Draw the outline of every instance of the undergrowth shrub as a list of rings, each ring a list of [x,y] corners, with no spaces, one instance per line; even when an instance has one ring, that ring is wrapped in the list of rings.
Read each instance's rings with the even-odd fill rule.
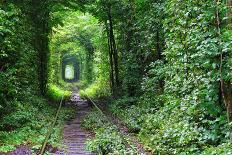
[[[140,100],[132,105],[123,107],[127,103],[120,103],[127,100],[123,99],[118,101],[116,101],[110,104],[110,110],[120,118],[128,127],[134,129],[130,132],[138,132],[138,136],[146,149],[149,150],[155,154],[211,154],[232,154],[232,149],[228,146],[230,146],[231,137],[232,133],[231,125],[228,125],[225,115],[215,116],[208,112],[201,109],[192,110],[190,105],[187,107],[181,104],[180,100],[175,100],[172,98],[168,99],[172,99],[168,104],[168,102],[163,106],[148,106],[144,103],[145,106],[141,106],[144,101]]]
[[[97,82],[92,84],[87,88],[85,89],[80,91],[80,96],[84,98],[85,97],[89,97],[94,99],[99,98],[107,97],[110,96],[110,88],[105,84],[101,82]]]
[[[55,105],[49,105],[47,101],[37,96],[30,95],[24,102],[20,102],[16,101],[15,106],[16,104],[15,110],[0,119],[0,152],[6,152],[14,150],[18,145],[26,145],[30,147],[36,151],[41,148],[44,141],[49,128],[51,126],[51,122],[53,122],[54,116],[58,107],[54,104]],[[69,108],[62,108],[56,125],[53,130],[53,132],[50,139],[49,138],[49,143],[54,147],[61,146],[60,142],[62,133],[61,127],[63,126],[65,120],[66,120],[73,116],[74,111]]]
[[[116,102],[116,104],[110,104],[109,108],[112,112],[113,114],[118,116],[120,119],[121,120],[127,125],[128,129],[132,132],[138,132],[141,128],[140,124],[138,120],[143,112],[144,112],[144,109],[138,107],[134,105],[130,106],[130,108],[127,107],[130,105],[125,106],[125,108],[122,107],[122,104],[118,105],[120,104]]]
[[[127,126],[130,131],[136,133],[140,131],[141,127],[141,117],[144,115],[155,112],[158,108],[159,109],[161,104],[157,104],[157,100],[158,101],[162,100],[157,96],[157,97],[152,96],[148,93],[144,95],[139,97],[123,97],[113,101],[109,103],[109,110],[114,114],[120,118]]]
[[[108,126],[107,129],[103,128],[98,128],[95,132],[96,136],[95,139],[88,141],[87,142],[87,149],[98,153],[99,154],[121,154],[126,154],[130,155],[135,154],[135,151],[132,149],[127,147],[127,143],[125,143],[125,141],[117,130],[115,126]]]
[[[212,146],[209,147],[205,149],[202,153],[202,155],[230,155],[232,154],[231,147],[232,149],[232,145],[231,140],[227,140],[229,141],[223,143],[216,147]]]
[[[186,114],[185,110],[176,107],[172,109],[168,109],[164,107],[160,109],[160,110],[153,114],[146,115],[141,118],[143,123],[139,136],[142,141],[148,149],[155,153],[162,154],[201,154],[206,148],[211,147],[215,147],[219,145],[229,138],[228,136],[232,133],[227,127],[226,117],[216,118],[209,118],[204,115],[199,115],[198,121],[194,120],[191,115]],[[203,113],[201,110],[199,113]]]

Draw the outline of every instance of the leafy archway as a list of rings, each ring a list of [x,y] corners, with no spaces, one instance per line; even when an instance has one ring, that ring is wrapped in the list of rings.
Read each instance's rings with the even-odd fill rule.
[[[85,14],[80,12],[74,12],[70,11],[68,17],[63,19],[63,26],[58,26],[53,28],[53,34],[51,38],[50,47],[51,52],[50,55],[50,60],[49,64],[50,68],[49,77],[49,83],[56,84],[62,87],[65,86],[66,88],[66,82],[79,82],[75,84],[83,83],[87,85],[92,83],[96,77],[96,73],[94,55],[99,52],[99,41],[102,28],[101,25],[98,25],[98,20],[89,14]],[[73,80],[65,79],[65,66],[69,63],[65,61],[67,59],[71,60],[71,57],[77,61],[78,63],[78,79],[76,79],[77,73],[75,73],[75,77]],[[75,63],[74,66],[75,69]]]

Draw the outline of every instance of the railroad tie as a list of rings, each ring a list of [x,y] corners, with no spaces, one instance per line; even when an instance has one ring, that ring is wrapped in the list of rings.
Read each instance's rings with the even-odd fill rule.
[[[61,148],[56,151],[55,153],[51,153],[51,155],[96,155],[96,153],[94,153],[90,152],[85,149],[85,143],[88,138],[89,136],[90,138],[90,133],[89,133],[81,127],[81,121],[88,112],[89,114],[90,108],[88,105],[87,101],[78,99],[80,98],[78,94],[74,94],[78,100],[73,102],[74,105],[77,106],[77,110],[76,117],[70,121],[65,124],[63,134],[63,143],[65,146],[65,148]]]

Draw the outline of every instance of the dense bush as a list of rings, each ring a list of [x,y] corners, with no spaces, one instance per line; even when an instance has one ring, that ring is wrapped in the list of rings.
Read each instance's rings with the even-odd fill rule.
[[[67,90],[64,90],[56,85],[52,84],[49,84],[48,89],[46,94],[48,98],[52,101],[56,102],[60,102],[60,101],[62,98],[63,96],[64,101],[67,99],[69,99],[71,95],[71,91]]]
[[[92,84],[87,88],[85,89],[80,91],[81,98],[82,97],[88,97],[98,99],[96,98],[101,98],[105,97],[110,96],[110,91],[109,87],[105,84],[99,83],[101,82],[97,82]]]
[[[38,83],[37,66],[37,54],[31,42],[33,35],[33,26],[31,26],[31,22],[26,15],[20,8],[19,6],[12,4],[7,4],[0,3],[0,65],[0,111],[1,115],[10,112],[14,107],[14,100],[22,100],[24,92],[29,92],[34,94],[38,92]]]

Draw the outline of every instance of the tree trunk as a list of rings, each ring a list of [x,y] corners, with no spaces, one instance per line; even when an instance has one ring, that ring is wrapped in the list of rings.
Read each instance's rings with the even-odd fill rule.
[[[113,28],[113,24],[111,11],[111,7],[109,4],[108,8],[108,12],[109,28],[109,37],[111,46],[111,50],[113,54],[114,69],[115,73],[115,85],[118,89],[120,85],[119,80],[119,73],[118,58],[118,53],[115,40]]]
[[[48,25],[49,15],[48,9],[42,7],[42,3],[44,3],[40,0],[32,0],[33,5],[33,9],[32,20],[34,22],[35,30],[35,38],[34,43],[35,49],[38,53],[39,67],[38,65],[39,78],[39,82],[40,90],[42,95],[45,95],[46,91],[47,79],[47,69],[48,57],[49,49],[48,44],[49,40],[48,37],[49,29]]]
[[[228,18],[227,23],[232,23],[232,8],[231,10],[232,4],[232,0],[226,0],[227,5],[229,8],[227,10],[227,16]],[[232,29],[232,27],[229,28]]]
[[[225,97],[226,103],[227,117],[229,121],[232,121],[232,84],[229,82],[224,82],[224,86],[225,94],[224,93]]]
[[[218,45],[220,54],[220,70],[219,68],[220,77],[221,95],[226,108],[227,114],[227,118],[229,123],[232,119],[232,85],[229,81],[229,83],[225,83],[224,81],[223,74],[223,62],[225,58],[224,58],[223,54],[224,54],[222,49],[221,46],[221,24],[219,8],[218,4],[220,3],[220,0],[216,0],[215,2],[217,6],[216,13],[216,24],[217,30],[219,41]]]
[[[110,79],[111,91],[113,92],[115,86],[114,81],[114,69],[113,58],[112,45],[110,37],[109,27],[107,23],[107,21],[105,21],[106,30],[107,32],[108,42],[109,54],[110,68]]]

